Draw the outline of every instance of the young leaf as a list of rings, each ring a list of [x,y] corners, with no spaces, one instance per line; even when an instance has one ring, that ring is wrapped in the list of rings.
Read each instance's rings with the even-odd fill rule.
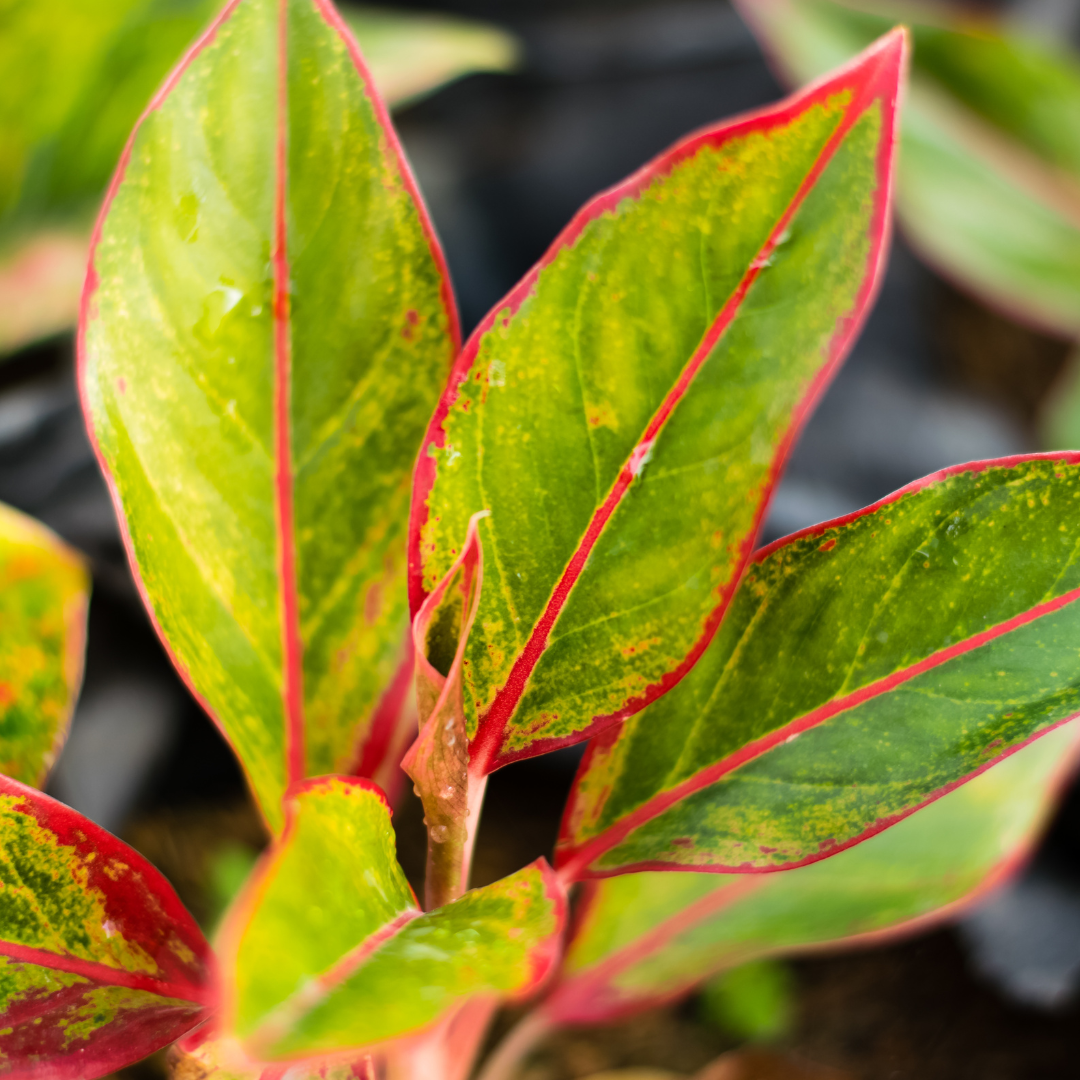
[[[99,1076],[138,1060],[182,1035],[207,1015],[209,946],[165,879],[137,853],[71,809],[15,781],[0,776],[0,976],[4,1006],[0,1022],[0,1071],[6,1077]]]
[[[280,828],[282,792],[298,778],[353,768],[380,700],[402,665],[406,623],[404,546],[411,463],[457,341],[457,326],[441,254],[387,118],[353,41],[328,0],[232,0],[151,103],[126,149],[96,230],[78,341],[84,408],[119,509],[137,581],[175,663],[237,750],[267,822]]]
[[[470,523],[463,550],[446,578],[429,594],[413,622],[413,640],[416,659],[415,679],[422,729],[401,764],[423,802],[429,838],[425,883],[425,907],[430,910],[460,897],[467,888],[471,852],[486,785],[483,779],[470,781],[468,744],[463,707],[463,672],[464,654],[482,592],[483,562],[477,526],[484,514],[477,514]]]
[[[915,483],[867,509],[776,542],[755,556],[720,631],[692,673],[671,692],[612,736],[593,741],[583,761],[564,819],[558,863],[566,878],[662,867],[765,871],[811,863],[877,833],[1080,712],[1080,671],[1075,644],[1080,628],[1080,554],[1073,527],[1080,491],[1080,455],[1042,455],[955,467]]]
[[[90,578],[80,558],[40,524],[0,503],[0,774],[33,786],[41,786],[65,739],[82,678]]]
[[[326,776],[297,785],[287,801],[290,822],[227,921],[221,952],[228,971],[225,1028],[255,1061],[300,1059],[361,1048],[425,1028],[470,999],[523,995],[537,986],[556,959],[566,903],[552,872],[542,860],[497,883],[468,893],[450,906],[422,914],[397,863],[389,810],[380,792],[363,779]]]
[[[739,8],[786,76],[796,82],[812,78],[850,57],[898,20],[910,24],[913,34],[913,81],[904,116],[896,202],[905,232],[929,260],[1000,308],[1072,337],[1080,330],[1080,206],[1075,183],[1080,174],[1080,61],[1065,49],[999,30],[985,22],[976,25],[901,3],[865,5],[822,0],[739,0]]]
[[[837,942],[913,930],[947,917],[1000,883],[1022,861],[1075,762],[1078,732],[1074,723],[1054,732],[887,831],[827,860],[780,874],[758,875],[639,873],[591,882],[559,983],[542,1008],[542,1015],[555,1024],[602,1022],[676,998],[715,973],[756,958]]]
[[[636,712],[683,676],[709,641],[736,583],[795,432],[839,363],[870,302],[886,244],[896,103],[905,47],[896,31],[839,73],[780,105],[695,134],[583,209],[530,274],[489,314],[465,347],[431,426],[418,464],[410,539],[413,612],[457,558],[472,513],[491,510],[479,531],[486,556],[486,581],[466,655],[466,705],[473,770],[481,775],[506,763],[580,740]]]

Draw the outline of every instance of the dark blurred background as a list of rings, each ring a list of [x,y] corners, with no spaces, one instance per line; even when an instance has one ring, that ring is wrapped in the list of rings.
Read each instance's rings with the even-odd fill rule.
[[[468,76],[395,116],[447,253],[466,331],[525,273],[580,204],[697,126],[773,101],[784,94],[738,15],[724,0],[434,0],[389,6],[476,16],[513,31],[522,45],[522,62],[514,74]],[[259,846],[262,837],[233,757],[172,672],[148,624],[128,574],[110,502],[87,442],[74,388],[72,341],[67,336],[25,351],[0,367],[0,499],[38,517],[92,558],[95,578],[85,691],[50,790],[110,829],[122,832],[170,875],[196,910],[215,842]],[[1080,797],[1070,795],[1026,875],[954,930],[871,954],[796,964],[801,1001],[795,1048],[864,1076],[1017,1078],[1076,1075],[1071,1049],[1080,1015],[1072,1001],[1080,970]],[[897,237],[878,305],[845,367],[803,433],[767,523],[764,541],[864,505],[946,464],[1038,449],[1034,420],[1071,346],[1005,320],[938,278]],[[489,880],[549,850],[576,758],[573,751],[506,769],[493,778],[478,860],[478,876]],[[619,1064],[678,1064],[716,1049],[683,1009],[601,1036],[568,1036],[548,1053],[548,1076],[567,1077]],[[1019,0],[991,6],[1046,33],[1080,42],[1080,0]],[[528,820],[509,826],[510,805]]]

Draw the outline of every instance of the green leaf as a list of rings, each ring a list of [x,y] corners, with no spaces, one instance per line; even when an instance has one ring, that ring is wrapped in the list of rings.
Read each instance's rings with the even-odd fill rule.
[[[796,83],[816,76],[854,54],[899,19],[912,26],[914,46],[911,94],[905,106],[897,184],[897,206],[906,234],[930,261],[994,304],[1021,317],[1074,337],[1080,330],[1080,156],[1080,60],[1064,48],[979,24],[933,15],[925,9],[898,4],[874,4],[872,9],[828,0],[740,0],[740,9],[786,75]]]
[[[68,329],[76,320],[94,202],[100,198],[130,131],[153,92],[189,42],[219,6],[220,0],[44,0],[0,5],[0,71],[5,72],[0,94],[0,353],[12,351],[36,339]]]
[[[392,131],[353,42],[328,0],[233,0],[172,75],[133,135],[99,222],[78,337],[84,404],[103,467],[112,484],[140,585],[175,663],[235,747],[270,827],[280,828],[283,790],[303,776],[352,770],[377,729],[383,693],[399,704],[407,684],[405,542],[411,464],[457,343],[457,325],[440,252]]]
[[[82,560],[50,531],[28,517],[0,504],[0,773],[32,786],[42,785],[66,737],[82,677],[90,580]]]
[[[0,4],[0,162],[0,354],[67,328],[76,322],[93,209],[103,193],[131,130],[152,95],[195,36],[222,6],[221,0],[51,0],[15,3]],[[390,105],[409,103],[455,78],[473,71],[507,70],[516,63],[517,44],[508,33],[471,20],[348,6],[345,15],[367,54],[374,81]]]
[[[679,679],[710,639],[748,556],[769,495],[800,423],[840,361],[870,301],[885,247],[896,102],[904,43],[899,33],[886,38],[846,70],[777,107],[696,134],[581,210],[534,270],[489,315],[463,349],[418,463],[411,538],[413,612],[456,560],[473,513],[491,510],[479,531],[485,554],[485,585],[466,655],[465,706],[475,773],[580,740],[634,713]]]
[[[1080,711],[1080,668],[1075,643],[1080,632],[1080,559],[1074,526],[1080,491],[1080,454],[1010,459],[959,466],[917,482],[863,511],[779,541],[757,554],[717,636],[693,671],[674,690],[611,736],[595,740],[586,753],[564,819],[558,863],[566,877],[670,866],[773,870],[818,860],[879,832]]]
[[[764,956],[793,952],[846,939],[872,941],[887,932],[913,931],[945,918],[999,884],[1024,860],[1075,761],[1078,731],[1075,723],[1057,730],[885,832],[819,863],[777,874],[637,873],[587,884],[587,897],[560,981],[541,1011],[554,1023],[598,1023],[675,998],[716,973]]]
[[[0,1022],[0,1073],[23,1076],[98,1076],[130,1064],[176,1039],[203,1019],[210,1000],[208,985],[209,946],[165,879],[137,853],[71,809],[16,782],[0,776],[0,991],[4,1003]]]
[[[473,997],[523,996],[541,981],[557,958],[566,901],[543,859],[497,883],[468,893],[455,903],[425,914],[419,910],[396,859],[389,810],[379,790],[356,778],[326,777],[307,781],[293,790],[288,801],[289,824],[227,921],[220,950],[226,970],[225,1028],[237,1037],[253,1060],[289,1060],[352,1050],[422,1029]]]
[[[1063,366],[1043,402],[1038,422],[1040,442],[1045,450],[1062,450],[1080,447],[1080,351],[1074,349]]]
[[[702,988],[698,1011],[707,1022],[743,1040],[768,1041],[778,1039],[789,1032],[793,1024],[795,1008],[795,993],[791,971],[786,966],[775,960],[759,959],[725,971]]]
[[[518,65],[520,52],[517,40],[506,31],[476,20],[429,13],[414,13],[374,6],[342,5],[342,13],[362,47],[374,80],[387,101],[395,105],[410,104],[450,81],[471,73],[510,71]]]

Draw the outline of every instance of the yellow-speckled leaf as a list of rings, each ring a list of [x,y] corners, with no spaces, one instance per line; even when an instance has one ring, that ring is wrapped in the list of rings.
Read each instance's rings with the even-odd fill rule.
[[[353,40],[328,0],[232,0],[171,76],[133,134],[98,224],[80,331],[81,379],[87,416],[124,521],[126,541],[146,600],[175,662],[236,749],[269,825],[281,826],[281,795],[292,780],[356,768],[370,739],[384,744],[407,679],[406,627],[405,544],[411,465],[457,343],[456,319],[440,252],[386,115]]]
[[[483,775],[511,761],[558,748],[612,727],[660,697],[691,668],[723,617],[795,434],[844,355],[872,299],[888,236],[896,108],[904,67],[904,37],[896,31],[848,65],[787,101],[692,135],[580,210],[535,268],[490,312],[462,351],[418,459],[410,541],[411,601],[414,614],[458,557],[472,514],[491,511],[479,526],[486,576],[463,666],[472,773]]]
[[[0,773],[33,786],[41,786],[64,741],[82,678],[90,578],[80,558],[43,526],[0,503]]]
[[[280,1061],[347,1052],[415,1032],[444,1018],[470,1000],[521,996],[538,986],[557,959],[565,916],[565,894],[543,859],[502,880],[467,893],[453,904],[421,913],[396,859],[390,813],[381,792],[366,780],[332,776],[306,780],[289,793],[287,826],[227,918],[219,944],[226,980],[223,1034],[237,1040],[252,1060]]]
[[[17,782],[0,778],[0,1077],[96,1077],[134,1062],[174,1040],[205,1017],[209,1001],[209,946],[163,877],[138,854],[71,809]]]
[[[558,985],[542,1010],[555,1023],[599,1023],[675,998],[718,971],[758,958],[858,937],[916,929],[945,918],[999,884],[1024,860],[1076,759],[1078,727],[1076,722],[1056,731],[884,833],[820,863],[778,874],[753,875],[643,872],[590,883]]]

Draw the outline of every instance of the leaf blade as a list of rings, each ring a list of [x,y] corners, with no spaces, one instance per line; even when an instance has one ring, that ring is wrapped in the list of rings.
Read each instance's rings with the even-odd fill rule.
[[[1077,616],[1074,553],[1064,521],[1079,473],[1075,455],[1037,455],[956,467],[917,482],[863,511],[779,541],[757,554],[721,633],[689,678],[614,738],[593,744],[582,764],[565,816],[558,863],[565,874],[621,872],[630,867],[634,845],[656,848],[638,863],[766,871],[816,861],[888,827],[1072,716],[1076,672],[1068,654],[1069,625]],[[779,799],[771,825],[757,816],[772,798]]]
[[[886,236],[894,105],[902,59],[902,39],[894,35],[845,71],[778,107],[692,137],[580,211],[535,270],[483,322],[460,356],[417,465],[410,547],[413,611],[450,566],[473,511],[493,510],[482,531],[490,581],[469,647],[471,693],[466,698],[475,768],[483,773],[515,759],[573,742],[630,714],[681,677],[716,627],[795,429],[839,360],[870,299]],[[749,375],[744,370],[753,339],[750,320],[761,317],[806,253],[809,233],[835,244],[814,318],[806,321],[805,339],[786,345],[800,360]],[[767,385],[779,402],[758,432],[733,403],[722,416],[745,442],[730,452],[713,423],[724,378],[748,383],[743,405]],[[697,469],[712,454],[732,479],[730,501],[691,482],[677,491],[679,473]],[[860,207],[845,224],[827,220],[824,189],[847,184],[829,195]],[[667,577],[642,562],[663,540],[672,549]],[[596,631],[619,602],[660,612],[652,621],[626,612]],[[657,535],[657,520],[675,519],[688,502],[697,517]],[[624,578],[642,583],[638,595],[619,596],[618,551]],[[731,220],[719,239],[709,217],[722,204]],[[669,219],[682,229],[670,242],[663,234]],[[747,197],[741,177],[756,181],[755,198]],[[776,178],[774,153],[791,165]],[[648,260],[635,248],[648,236]],[[682,606],[663,599],[681,592]]]
[[[457,324],[441,254],[381,104],[344,24],[322,0],[233,0],[181,63],[136,128],[99,221],[78,342],[84,409],[124,524],[125,540],[145,601],[178,668],[237,750],[267,821],[280,828],[280,798],[288,783],[304,775],[349,770],[361,756],[368,726],[405,657],[404,534],[409,473],[415,446],[457,339]],[[154,357],[154,366],[132,364],[136,355]]]
[[[5,1075],[34,1075],[45,1069],[97,1068],[102,1073],[127,1065],[177,1038],[203,1019],[211,999],[208,984],[209,946],[163,877],[131,849],[67,807],[15,781],[0,776],[0,828],[4,836],[0,873],[5,888],[0,974],[6,993],[0,1047],[12,1062]]]
[[[90,580],[82,560],[44,526],[0,503],[0,773],[31,786],[41,787],[65,740],[82,679]]]
[[[566,902],[543,860],[491,886],[473,891],[451,905],[422,914],[396,862],[389,810],[380,793],[365,781],[339,776],[305,781],[290,797],[290,824],[266,860],[261,872],[230,917],[222,951],[233,975],[225,1022],[254,1061],[289,1060],[353,1050],[404,1035],[432,1024],[470,998],[512,996],[529,992],[545,975],[555,961]],[[291,945],[282,956],[281,941]]]
[[[643,873],[589,882],[591,892],[559,983],[541,1009],[553,1023],[602,1023],[676,998],[718,971],[761,957],[796,952],[837,942],[886,939],[934,925],[976,902],[1008,877],[1025,860],[1077,755],[1076,724],[1059,730],[892,829],[823,862],[776,875],[730,875]]]

